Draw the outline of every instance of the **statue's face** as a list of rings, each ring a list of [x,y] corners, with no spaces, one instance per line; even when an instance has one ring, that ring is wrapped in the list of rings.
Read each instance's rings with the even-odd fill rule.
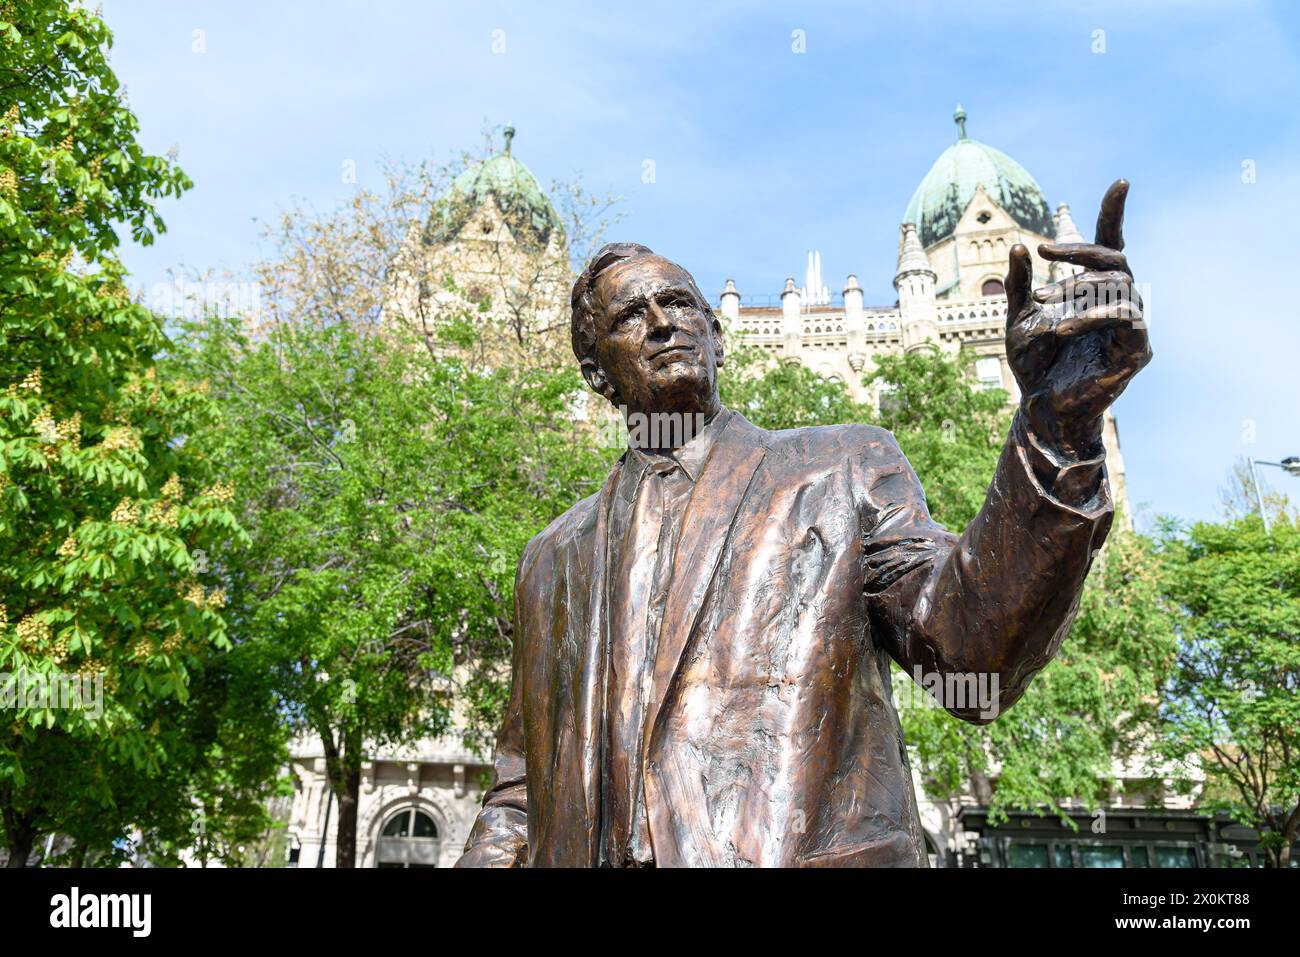
[[[716,410],[716,371],[722,355],[721,324],[698,305],[688,272],[662,257],[642,257],[617,263],[602,273],[594,286],[597,371],[587,377],[600,392],[599,378],[603,377],[613,389],[613,400],[640,412],[711,412]]]

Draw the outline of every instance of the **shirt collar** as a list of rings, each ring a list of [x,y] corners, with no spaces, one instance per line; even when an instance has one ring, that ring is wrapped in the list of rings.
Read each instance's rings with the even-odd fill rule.
[[[697,481],[710,452],[718,437],[733,414],[730,410],[723,408],[697,433],[687,442],[670,453],[662,454],[629,447],[628,456],[638,465],[638,472],[669,460],[679,465],[692,482]]]

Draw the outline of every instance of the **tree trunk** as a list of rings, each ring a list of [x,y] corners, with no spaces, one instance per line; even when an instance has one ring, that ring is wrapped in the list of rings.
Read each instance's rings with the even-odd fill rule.
[[[983,772],[973,771],[970,775],[969,781],[972,793],[978,803],[986,806],[991,804],[993,796],[993,787],[988,777]]]
[[[36,829],[25,822],[19,822],[15,828],[5,827],[5,843],[9,845],[9,859],[5,863],[5,867],[27,867],[27,858],[31,857],[31,848],[36,842]]]
[[[336,868],[356,868],[357,823],[360,789],[361,744],[359,731],[350,729],[344,732],[345,741],[341,758],[340,779],[341,787],[337,789],[339,807],[336,846]]]
[[[34,826],[34,814],[24,817],[17,814],[10,809],[5,809],[3,815],[8,856],[6,868],[21,868],[26,866],[38,834]]]
[[[1298,804],[1287,817],[1282,828],[1282,846],[1279,852],[1279,867],[1284,868],[1289,867],[1292,854],[1292,847],[1300,836],[1300,804]]]
[[[1278,827],[1272,830],[1279,840],[1276,845],[1268,848],[1265,855],[1265,866],[1275,868],[1288,868],[1291,855],[1291,847],[1297,836],[1283,827]]]
[[[21,842],[10,839],[6,868],[25,868],[33,843],[31,839]]]

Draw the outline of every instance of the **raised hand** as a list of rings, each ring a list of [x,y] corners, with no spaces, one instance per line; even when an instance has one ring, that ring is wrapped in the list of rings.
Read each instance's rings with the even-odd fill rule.
[[[1122,392],[1131,378],[1150,361],[1151,353],[1141,301],[1133,287],[1133,277],[1124,254],[1122,228],[1128,181],[1120,179],[1110,186],[1102,202],[1093,243],[1041,244],[1038,251],[1044,259],[1071,263],[1084,269],[1083,273],[1033,291],[1032,263],[1028,249],[1020,243],[1012,247],[1006,283],[1008,307],[1006,339],[1008,361],[1022,392],[1021,409],[1037,436],[1062,452],[1082,458],[1099,454],[1103,412]]]

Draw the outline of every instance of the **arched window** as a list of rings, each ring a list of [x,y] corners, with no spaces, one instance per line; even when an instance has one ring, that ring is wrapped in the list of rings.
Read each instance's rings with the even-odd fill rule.
[[[985,279],[982,288],[981,295],[987,297],[1005,295],[1005,288],[1003,282],[995,278]]]
[[[405,807],[390,816],[382,828],[377,848],[376,868],[436,868],[440,850],[440,836],[434,819],[425,811],[416,807]]]

